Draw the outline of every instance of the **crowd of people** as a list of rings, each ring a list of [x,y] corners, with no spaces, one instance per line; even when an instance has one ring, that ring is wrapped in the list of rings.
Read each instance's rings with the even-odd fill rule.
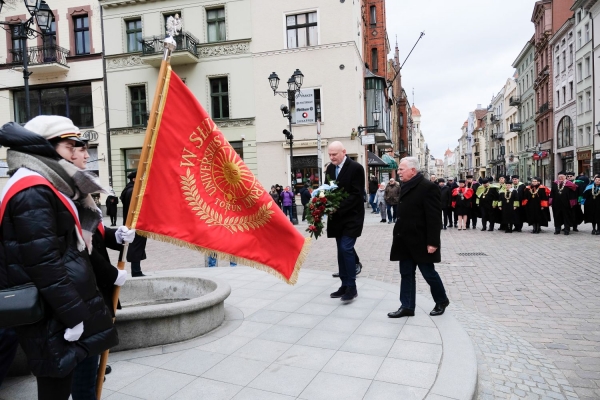
[[[440,186],[442,206],[442,229],[455,228],[459,230],[476,229],[478,219],[481,219],[481,231],[494,231],[496,224],[506,233],[521,232],[525,223],[533,228],[531,233],[536,234],[540,233],[542,227],[548,227],[550,222],[554,222],[554,234],[569,235],[571,231],[577,232],[579,224],[592,223],[592,235],[600,235],[600,175],[596,175],[591,181],[583,172],[578,176],[573,172],[560,171],[550,188],[542,185],[540,178],[534,177],[526,184],[522,182],[518,175],[500,176],[497,181],[492,178],[481,178],[475,182],[472,175],[467,175],[465,180],[461,179],[456,182],[452,177],[445,179],[432,176],[430,180]]]

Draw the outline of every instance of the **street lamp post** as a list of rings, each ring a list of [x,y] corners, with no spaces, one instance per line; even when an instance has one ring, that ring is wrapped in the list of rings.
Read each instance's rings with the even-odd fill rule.
[[[29,120],[31,115],[29,92],[29,77],[32,73],[28,69],[27,39],[32,39],[40,35],[44,37],[51,27],[54,16],[50,8],[44,0],[24,0],[25,5],[31,17],[25,21],[13,22],[8,22],[0,21],[0,25],[8,26],[2,29],[11,31],[11,35],[16,31],[21,44],[21,56],[23,68],[24,89],[25,93],[26,113],[26,119]],[[34,19],[40,31],[33,29]],[[0,12],[4,4],[4,0],[0,0]]]
[[[288,99],[288,105],[281,105],[280,110],[284,118],[288,119],[289,129],[290,130],[284,129],[283,133],[290,144],[290,186],[293,194],[292,201],[292,209],[291,218],[294,225],[298,224],[294,187],[293,156],[293,145],[292,122],[292,103],[299,94],[303,83],[304,76],[299,69],[296,69],[287,82],[288,87],[286,91],[277,91],[280,80],[277,74],[274,71],[268,78],[270,86],[273,91],[274,95],[278,94]]]

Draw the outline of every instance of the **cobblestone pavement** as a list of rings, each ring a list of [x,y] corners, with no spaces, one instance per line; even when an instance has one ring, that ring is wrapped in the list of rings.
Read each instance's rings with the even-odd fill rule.
[[[479,364],[479,395],[480,399],[503,398],[560,399],[600,399],[600,317],[596,314],[600,308],[600,301],[597,295],[599,283],[600,237],[590,235],[591,227],[587,225],[569,236],[553,235],[553,228],[547,228],[539,235],[530,234],[531,228],[525,227],[522,233],[487,232],[450,229],[442,232],[442,262],[438,267],[452,303],[449,309],[464,325],[474,342]],[[388,260],[393,225],[379,223],[379,216],[367,211],[364,231],[356,246],[364,268],[361,276],[389,283],[400,283],[397,264]],[[147,251],[149,259],[141,264],[144,271],[204,266],[204,257],[192,251],[149,240]],[[332,271],[337,270],[333,240],[322,238],[314,242],[309,256],[303,268]],[[419,291],[428,296],[428,285],[419,276]],[[484,256],[463,256],[458,253],[482,252]],[[304,232],[307,224],[301,223],[297,228]],[[281,255],[285,257],[285,249],[275,248]]]

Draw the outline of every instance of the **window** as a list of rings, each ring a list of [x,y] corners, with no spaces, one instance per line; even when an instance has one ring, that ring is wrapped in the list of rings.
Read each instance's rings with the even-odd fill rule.
[[[579,140],[579,144],[580,142],[583,146],[583,128],[579,128],[578,130]]]
[[[594,142],[592,142],[591,128],[592,127],[588,126],[586,128],[586,138],[587,140],[586,145],[590,145]]]
[[[42,36],[43,58],[44,62],[52,62],[56,61],[56,22],[53,17],[48,33]]]
[[[142,23],[141,19],[132,20],[126,21],[126,32],[127,48],[127,52],[137,52],[142,51],[142,42],[141,44],[142,36]]]
[[[556,91],[557,99],[557,107],[560,106],[560,91],[558,90]]]
[[[228,143],[230,143],[230,144],[237,153],[242,160],[243,160],[243,141],[233,141]]]
[[[30,118],[40,115],[58,115],[70,118],[77,127],[82,128],[90,128],[94,126],[93,118],[92,95],[91,85],[49,87],[35,90],[30,90]],[[27,123],[26,112],[25,94],[22,90],[13,92],[15,119],[17,123]]]
[[[571,82],[573,81],[569,82],[569,86],[570,100],[573,100],[573,93],[574,95],[573,91],[574,85],[573,87],[573,82]]]
[[[130,86],[129,89],[130,93],[131,109],[132,126],[145,126],[147,122],[147,117],[146,90],[145,86]]]
[[[584,25],[586,26],[584,27],[585,31],[585,43],[587,43],[590,39],[590,34],[589,23]]]
[[[228,83],[228,77],[221,77],[219,78],[214,78],[210,79],[211,101],[212,119],[224,119],[230,117],[229,108]]]
[[[569,44],[569,65],[572,65],[573,63],[573,45],[571,44]]]
[[[557,56],[556,59],[556,68],[555,66],[556,72],[556,76],[558,76],[560,72],[560,56]]]
[[[578,11],[576,15],[576,23],[579,23],[581,20],[581,11]]]
[[[558,148],[568,147],[573,145],[573,126],[571,118],[566,116],[561,119],[559,123],[557,132],[558,144],[557,143]]]
[[[11,27],[10,31],[11,35],[11,44],[12,62],[17,63],[21,63],[23,59],[22,56],[22,49],[21,30],[19,25]]]
[[[591,66],[590,57],[586,57],[584,61],[585,63],[585,77],[591,76],[590,75],[591,73],[590,64]]]
[[[563,51],[562,54],[562,71],[565,71],[566,69],[566,51]]]
[[[226,41],[225,9],[224,8],[218,8],[214,9],[207,9],[207,34],[208,42]]]
[[[370,6],[370,24],[372,25],[376,25],[377,21],[376,20],[376,6],[372,5],[374,6]]]
[[[592,102],[591,91],[587,91],[586,94],[586,111],[591,111],[592,109]]]
[[[125,167],[125,171],[124,173],[126,177],[130,172],[137,171],[142,150],[140,147],[135,149],[125,149],[124,151]]]
[[[562,93],[563,103],[566,103],[567,101],[566,92],[566,88],[564,85],[562,88]]]
[[[581,48],[582,44],[582,38],[581,31],[578,31],[577,34],[577,47],[578,49]]]
[[[89,26],[88,15],[73,17],[74,24],[75,46],[75,51],[76,55],[90,54],[90,45]]]
[[[371,68],[373,72],[377,72],[378,70],[378,52],[377,48],[373,48],[371,51]]]
[[[577,66],[577,77],[578,81],[581,81],[583,78],[583,74],[582,63],[578,63]]]
[[[580,114],[583,113],[584,109],[583,108],[583,96],[579,95],[581,96],[578,96],[578,110]]]
[[[287,37],[287,44],[288,48],[297,48],[301,47],[314,46],[318,44],[317,25],[317,12],[312,12],[310,13],[306,13],[294,15],[288,15],[286,19]]]

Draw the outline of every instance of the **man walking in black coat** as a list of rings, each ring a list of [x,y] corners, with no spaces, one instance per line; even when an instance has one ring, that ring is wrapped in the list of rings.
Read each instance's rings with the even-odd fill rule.
[[[452,214],[448,212],[451,208],[452,196],[452,192],[450,188],[445,184],[445,179],[441,178],[437,180],[440,189],[442,214],[443,229],[446,230],[448,224],[452,227]]]
[[[397,221],[394,227],[393,240],[390,256],[390,261],[399,261],[401,278],[400,297],[401,307],[396,311],[388,313],[388,317],[395,318],[413,316],[416,305],[416,279],[415,275],[417,266],[430,287],[432,296],[436,304],[430,315],[435,316],[443,314],[449,303],[442,281],[433,264],[441,261],[440,247],[441,243],[440,234],[441,194],[439,188],[434,184],[425,179],[419,171],[419,163],[417,157],[406,157],[401,160],[398,170],[399,178],[402,182]]]
[[[339,298],[343,301],[349,301],[357,297],[356,281],[356,258],[354,248],[357,238],[361,236],[364,221],[365,211],[363,203],[363,194],[365,186],[365,172],[363,166],[346,156],[346,150],[341,142],[335,141],[328,146],[328,152],[331,163],[326,170],[326,182],[335,180],[339,188],[344,190],[348,195],[341,203],[337,210],[329,216],[327,224],[327,237],[336,239],[338,264],[341,286],[338,290],[330,295],[333,298]]]
[[[141,266],[141,261],[146,259],[145,247],[146,247],[147,238],[136,234],[134,241],[129,245],[127,253],[127,261],[131,263],[131,277],[142,277],[147,275],[142,273]],[[135,182],[137,171],[135,171],[128,174],[129,183],[126,186],[122,192],[120,197],[123,205],[123,225],[126,225],[126,222],[132,196],[133,189]]]
[[[453,221],[454,225],[452,225],[452,222],[449,222],[449,227],[452,228],[452,226],[457,227],[458,216],[455,210],[454,211],[452,207],[449,207],[449,216],[451,221]],[[453,177],[449,177],[448,179],[447,186],[449,187],[451,194],[454,189],[459,187],[459,186],[455,181]]]

